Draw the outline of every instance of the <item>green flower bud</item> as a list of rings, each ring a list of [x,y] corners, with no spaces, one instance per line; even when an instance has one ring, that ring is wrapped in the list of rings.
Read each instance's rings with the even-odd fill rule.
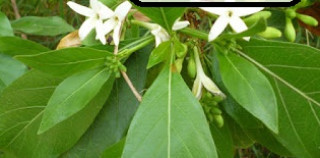
[[[291,19],[295,18],[297,14],[296,14],[295,10],[291,9],[288,9],[284,12],[286,13],[286,17],[287,17]]]
[[[223,115],[213,115],[214,121],[216,125],[220,128],[224,125],[224,120],[222,116]]]
[[[224,97],[217,95],[213,97],[213,100],[217,102],[220,102],[224,100]]]
[[[261,11],[259,12],[254,14],[244,19],[244,22],[249,26],[253,25],[255,23],[261,18],[267,19],[271,16],[271,12],[269,11]]]
[[[187,46],[179,41],[178,41],[174,43],[174,47],[175,49],[176,55],[178,58],[182,58],[185,57],[185,56],[187,52]]]
[[[176,68],[179,73],[181,72],[184,59],[185,58],[178,58],[180,59],[176,59],[175,64]]]
[[[267,29],[263,32],[257,34],[263,37],[268,39],[273,38],[278,38],[282,36],[282,32],[279,30],[273,27],[267,27]]]
[[[297,18],[303,22],[304,23],[308,25],[316,27],[317,25],[318,27],[318,21],[314,18],[308,15],[305,15],[297,13]]]
[[[210,113],[214,115],[221,115],[222,113],[222,112],[219,108],[215,107],[213,107],[210,109]]]
[[[193,57],[190,57],[190,58],[188,62],[187,68],[189,77],[191,78],[195,78],[196,74],[196,66],[195,61]]]
[[[285,37],[291,42],[294,42],[296,37],[296,34],[295,29],[290,18],[286,18],[286,23],[284,33]]]

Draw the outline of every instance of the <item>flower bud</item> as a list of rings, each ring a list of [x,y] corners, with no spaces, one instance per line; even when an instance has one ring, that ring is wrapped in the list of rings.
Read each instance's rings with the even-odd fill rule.
[[[222,111],[217,107],[213,107],[210,109],[210,113],[214,115],[221,115],[222,113]]]
[[[296,37],[296,34],[295,29],[290,18],[287,17],[286,19],[286,23],[284,33],[285,37],[291,42],[294,42]]]
[[[269,11],[261,11],[259,12],[254,14],[244,19],[244,21],[248,26],[252,25],[257,22],[260,18],[268,19],[271,15],[271,12]]]
[[[184,60],[184,58],[178,58],[177,60],[176,58],[175,64],[177,71],[180,73],[182,69],[182,65]]]
[[[214,120],[216,125],[220,128],[224,125],[224,120],[222,116],[223,115],[213,115]]]
[[[291,19],[295,18],[296,17],[296,13],[295,10],[291,9],[288,9],[284,12],[286,13],[286,17],[290,18]]]
[[[314,18],[308,15],[305,15],[297,13],[297,16],[296,17],[304,23],[308,25],[316,27],[317,25],[318,27],[318,21]]]
[[[273,27],[267,27],[267,29],[265,31],[258,34],[259,35],[263,37],[268,39],[273,38],[278,38],[282,36],[282,32],[279,30]]]
[[[189,59],[187,67],[189,77],[191,78],[195,78],[196,72],[196,66],[194,58],[191,56]]]

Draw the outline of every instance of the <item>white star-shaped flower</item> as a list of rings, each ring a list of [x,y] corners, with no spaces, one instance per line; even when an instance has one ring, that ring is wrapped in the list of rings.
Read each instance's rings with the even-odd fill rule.
[[[196,98],[200,100],[202,93],[202,87],[204,87],[210,92],[215,95],[221,96],[221,97],[225,98],[225,96],[211,79],[205,74],[203,69],[201,63],[199,56],[197,52],[194,52],[194,55],[197,69],[197,73],[196,78],[194,82],[192,91]],[[199,48],[194,48],[197,49]]]
[[[234,31],[238,33],[242,32],[248,29],[248,28],[244,22],[240,17],[249,15],[260,11],[263,10],[263,7],[234,7],[230,8],[208,7],[201,7],[201,9],[211,13],[214,14],[219,15],[218,19],[216,20],[209,33],[209,41],[212,41],[218,37],[224,30],[227,26],[229,24]],[[249,37],[244,37],[245,40],[249,40],[251,38]]]
[[[119,45],[121,33],[121,28],[122,24],[126,17],[132,6],[130,2],[126,1],[122,3],[116,8],[112,17],[104,23],[102,29],[104,34],[107,34],[113,30],[113,40],[115,45]],[[105,36],[100,36],[96,38],[98,38],[104,40],[105,40]]]
[[[160,26],[160,25],[152,23],[142,22],[140,21],[139,23],[150,30],[151,30],[151,32],[155,37],[156,47],[160,45],[161,43],[169,40],[170,38],[170,36],[167,31]],[[172,28],[174,31],[182,29],[186,27],[190,24],[188,21],[178,21],[181,19],[177,19],[173,25]]]
[[[86,36],[90,33],[92,29],[96,28],[96,33],[99,37],[103,35],[103,32],[101,28],[103,27],[103,20],[105,20],[113,16],[113,11],[106,6],[104,4],[97,0],[90,0],[90,8],[80,5],[71,1],[67,2],[67,5],[76,12],[82,15],[87,17],[88,18],[84,21],[79,30],[79,36],[81,40],[84,40]],[[104,44],[105,44],[107,40],[99,40]]]

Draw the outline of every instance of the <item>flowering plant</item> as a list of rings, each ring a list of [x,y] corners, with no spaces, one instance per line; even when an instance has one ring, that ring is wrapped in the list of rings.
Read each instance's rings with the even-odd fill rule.
[[[317,158],[320,154],[320,107],[319,86],[320,77],[319,3],[307,0],[289,8],[218,8],[214,7],[186,8],[149,8],[137,6],[130,1],[116,0],[91,0],[86,3],[70,1],[65,3],[45,2],[47,7],[59,5],[60,16],[28,16],[23,7],[12,0],[15,16],[3,6],[0,18],[0,157],[86,157],[90,158],[101,157],[145,158],[158,157],[176,158],[184,157],[203,158],[251,157],[239,154],[245,148],[267,150],[274,155]]]

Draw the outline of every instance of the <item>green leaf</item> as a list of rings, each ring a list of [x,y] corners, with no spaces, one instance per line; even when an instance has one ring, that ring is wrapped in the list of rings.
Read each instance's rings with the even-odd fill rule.
[[[147,67],[147,69],[149,69],[158,64],[166,60],[167,58],[168,60],[168,57],[171,51],[171,46],[172,42],[171,41],[167,41],[162,43],[151,52],[151,53]]]
[[[242,58],[232,53],[224,56],[219,53],[218,55],[220,71],[222,80],[225,86],[236,101],[249,112],[260,120],[270,129],[276,133],[278,132],[278,117],[277,100],[271,85],[268,80],[254,65]]]
[[[241,127],[234,121],[230,118],[226,118],[226,121],[230,129],[230,130],[232,137],[232,141],[235,148],[244,148],[242,149],[248,148],[254,144],[255,143],[253,139],[246,133],[242,127]]]
[[[105,51],[98,50],[89,48],[68,48],[64,49],[45,52],[39,54],[31,55],[26,55],[16,56],[15,58],[22,62],[31,67],[42,71],[48,73],[55,75],[65,76],[69,76],[78,72],[79,72],[94,68],[104,65],[106,61],[106,57],[112,56],[112,53]]]
[[[7,17],[4,13],[0,12],[0,36],[14,36],[13,30],[11,26],[10,22]]]
[[[88,104],[99,92],[102,87],[103,87],[104,83],[108,81],[113,86],[113,78],[109,72],[108,68],[98,68],[91,70],[87,71],[76,74],[67,78],[57,87],[49,101],[46,107],[38,133],[41,134],[45,132],[59,123],[67,119],[78,112],[85,108]]]
[[[128,129],[133,116],[139,104],[139,103],[128,86],[126,82],[122,77],[116,80],[111,93],[108,99],[103,108],[90,128],[73,148],[62,156],[65,158],[67,157],[70,158],[78,157],[89,158],[100,158],[100,157],[104,150],[116,143],[126,135]],[[129,59],[126,61],[127,73],[130,79],[139,92],[143,91],[145,83],[147,72],[146,67],[148,59],[149,54],[153,47],[149,46],[131,55]]]
[[[45,52],[51,50],[39,44],[32,41],[26,40],[16,37],[0,37],[0,53],[3,53],[10,56],[20,55],[24,55],[37,54],[41,52]]]
[[[124,146],[125,146],[125,138],[122,139],[122,140],[115,144],[105,150],[101,157],[102,158],[121,158]]]
[[[152,21],[160,25],[165,29],[168,31],[171,31],[174,23],[178,18],[180,18],[185,11],[185,8],[179,7],[180,8],[166,7],[167,8],[159,7],[143,7],[135,6],[136,10],[137,9],[145,15],[149,17]]]
[[[217,127],[217,125],[213,123],[211,123],[210,126],[211,133],[215,143],[217,152],[219,158],[233,158],[233,152],[234,150],[232,137],[229,126],[226,124],[221,128]]]
[[[180,75],[176,72],[171,72],[168,67],[166,67],[149,89],[144,96],[141,104],[133,119],[128,132],[126,143],[122,157],[125,158],[129,157],[132,158],[151,157],[155,158],[160,157],[182,157],[186,158],[191,157],[208,157],[213,158],[217,157],[217,154],[215,146],[211,136],[209,128],[201,106],[192,94]]]
[[[14,21],[11,23],[14,30],[17,31],[22,32],[27,34],[45,36],[54,36],[70,32],[74,30],[74,28],[70,25],[63,19],[62,18],[57,16],[47,17],[27,16],[26,16]]]
[[[278,99],[279,115],[279,134],[274,136],[295,156],[300,157],[318,157],[320,154],[319,145],[320,147],[320,136],[318,131],[320,131],[320,102],[320,98],[319,94],[320,86],[318,82],[320,79],[320,65],[318,61],[320,60],[320,51],[316,49],[307,46],[290,43],[266,41],[253,39],[251,42],[241,43],[243,48],[243,52],[239,51],[238,53],[259,67],[269,78],[274,88]]]
[[[27,71],[27,67],[20,62],[15,60],[8,56],[1,54],[0,55],[0,91],[1,93],[2,89],[6,87],[16,79],[20,77],[22,75]]]
[[[105,102],[111,89],[108,83],[104,86],[96,97],[81,111],[67,120],[56,126],[49,131],[41,135],[37,135],[37,133],[43,112],[46,105],[55,88],[60,82],[62,79],[50,76],[37,71],[31,71],[26,74],[17,80],[8,87],[4,91],[0,97],[0,150],[4,152],[6,157],[31,157],[35,158],[52,157],[57,157],[62,153],[66,151],[75,144],[93,121]]]

